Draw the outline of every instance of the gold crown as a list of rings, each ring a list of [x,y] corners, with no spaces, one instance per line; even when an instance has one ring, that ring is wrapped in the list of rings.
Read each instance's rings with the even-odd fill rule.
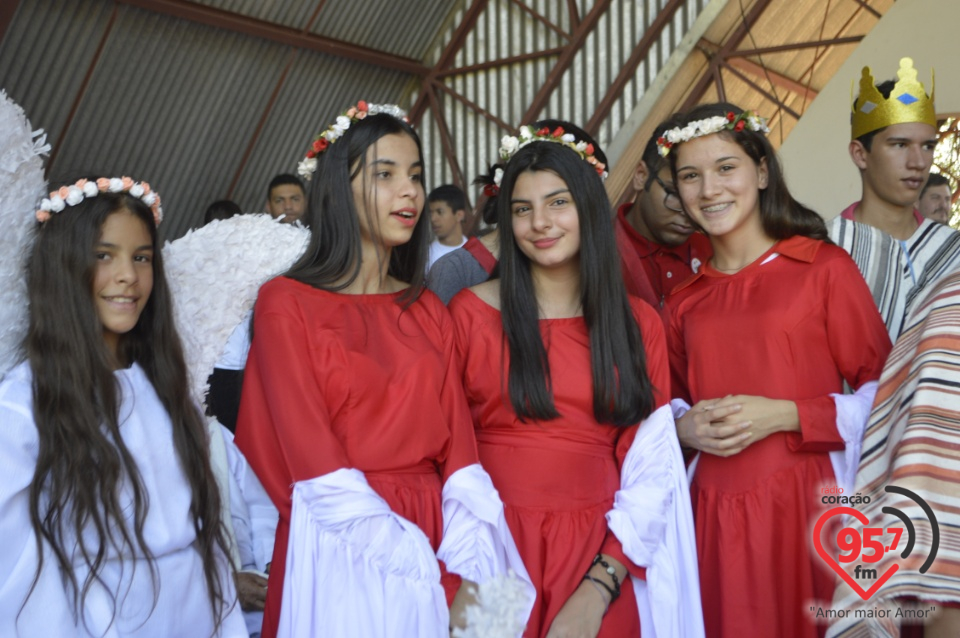
[[[898,80],[890,94],[889,99],[884,98],[876,86],[869,67],[864,67],[860,81],[860,93],[856,102],[857,106],[852,113],[852,139],[856,139],[864,135],[893,124],[918,122],[937,127],[937,120],[933,100],[933,73],[931,69],[931,96],[927,96],[923,86],[917,79],[917,72],[910,57],[905,57],[900,60]]]

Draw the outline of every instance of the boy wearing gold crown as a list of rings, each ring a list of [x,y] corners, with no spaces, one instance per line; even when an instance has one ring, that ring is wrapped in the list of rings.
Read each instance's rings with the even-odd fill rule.
[[[913,207],[929,174],[937,138],[937,122],[933,99],[926,94],[910,58],[902,58],[896,83],[889,81],[875,86],[869,67],[864,67],[860,82],[860,94],[853,103],[850,155],[862,175],[863,199],[847,207],[829,226],[830,238],[851,254],[869,286],[893,341],[900,335],[907,315],[929,288],[947,273],[960,266],[960,235],[948,227],[924,219]]]

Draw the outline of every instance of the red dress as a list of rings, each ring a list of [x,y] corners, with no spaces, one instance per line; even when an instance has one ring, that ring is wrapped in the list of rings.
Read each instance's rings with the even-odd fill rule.
[[[289,531],[292,485],[347,467],[363,471],[370,486],[400,515],[421,528],[436,551],[443,536],[441,501],[442,482],[457,470],[477,462],[476,447],[454,353],[453,328],[444,305],[428,290],[405,311],[397,302],[397,294],[348,295],[323,291],[281,276],[263,285],[255,309],[254,338],[245,374],[236,441],[280,512],[269,582],[262,636],[274,637],[279,617]],[[445,573],[444,584],[449,600],[459,585],[459,578]]]
[[[604,519],[620,486],[620,466],[635,436],[637,426],[621,428],[598,424],[594,418],[589,337],[583,317],[540,321],[540,328],[548,353],[555,407],[562,417],[553,420],[520,422],[503,390],[509,361],[500,312],[467,290],[457,295],[449,306],[456,328],[457,344],[464,366],[463,380],[474,421],[481,463],[490,475],[505,506],[506,520],[538,595],[524,637],[535,638],[545,636],[556,614],[578,586],[598,551],[611,556],[623,563],[634,576],[645,578],[645,570],[630,563]],[[656,312],[641,300],[630,298],[643,339],[649,376],[655,387],[655,407],[665,404],[669,395],[669,376],[663,325]],[[598,636],[612,638],[639,636],[639,617],[630,578],[625,581],[620,599],[611,605]]]
[[[833,245],[800,236],[779,242],[755,262],[734,275],[725,275],[709,266],[676,290],[671,300],[670,351],[674,394],[692,403],[739,393],[797,402],[801,432],[773,434],[729,458],[702,453],[691,486],[705,623],[708,637],[779,636],[814,636],[824,631],[808,620],[809,606],[831,601],[836,578],[812,549],[811,526],[822,510],[820,487],[836,484],[828,452],[845,448],[836,426],[836,407],[830,393],[842,393],[844,380],[853,388],[878,378],[891,346],[885,328],[863,278],[845,251]]]

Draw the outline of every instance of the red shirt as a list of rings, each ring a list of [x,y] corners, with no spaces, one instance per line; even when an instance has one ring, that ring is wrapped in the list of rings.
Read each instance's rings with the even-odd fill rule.
[[[686,242],[675,247],[665,246],[647,239],[634,229],[627,220],[626,216],[633,204],[627,203],[618,208],[617,222],[639,258],[656,299],[655,307],[662,308],[666,298],[674,288],[699,271],[701,266],[712,256],[712,248],[708,238],[700,233],[693,233]]]
[[[856,221],[854,214],[861,202],[857,201],[852,204],[842,211],[840,215],[843,218],[852,221]],[[924,218],[916,208],[913,208],[913,214],[914,218],[917,222],[918,226],[924,222]]]

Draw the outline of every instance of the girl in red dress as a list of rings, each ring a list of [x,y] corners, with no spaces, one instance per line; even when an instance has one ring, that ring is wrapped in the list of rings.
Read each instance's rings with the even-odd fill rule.
[[[694,405],[677,423],[682,444],[699,451],[691,484],[707,636],[815,636],[824,632],[810,619],[809,608],[830,601],[835,583],[829,567],[812,551],[812,526],[823,509],[821,488],[847,485],[851,463],[855,471],[863,425],[890,343],[867,286],[846,252],[828,242],[823,219],[791,198],[761,118],[727,103],[696,107],[661,138],[661,152],[668,154],[684,208],[709,236],[715,254],[703,270],[675,290],[671,300],[670,351],[674,394]],[[843,397],[844,381],[859,394]]]
[[[255,308],[253,340],[245,375],[236,440],[280,512],[266,601],[263,635],[345,637],[448,636],[450,623],[447,607],[452,601],[454,618],[468,599],[463,581],[480,581],[506,569],[512,554],[517,571],[523,570],[502,518],[502,505],[477,462],[476,445],[454,355],[452,323],[441,301],[423,288],[429,221],[424,214],[423,158],[419,138],[396,107],[358,103],[318,137],[301,165],[301,174],[315,175],[307,215],[312,237],[304,254],[287,274],[262,285]]]
[[[508,523],[538,595],[524,636],[531,638],[570,636],[639,636],[641,609],[656,608],[656,634],[667,636],[697,635],[699,611],[692,529],[678,530],[677,520],[691,523],[683,466],[668,405],[669,389],[668,364],[662,321],[650,306],[626,294],[620,271],[609,206],[592,144],[560,129],[522,127],[520,139],[506,137],[500,154],[506,161],[497,202],[500,238],[500,277],[463,291],[450,304],[464,367],[464,382],[476,429],[480,457],[505,503]],[[647,592],[644,570],[670,571],[670,602]],[[678,583],[684,556],[690,583]],[[693,611],[680,610],[685,601]],[[638,500],[625,505],[632,493]]]

